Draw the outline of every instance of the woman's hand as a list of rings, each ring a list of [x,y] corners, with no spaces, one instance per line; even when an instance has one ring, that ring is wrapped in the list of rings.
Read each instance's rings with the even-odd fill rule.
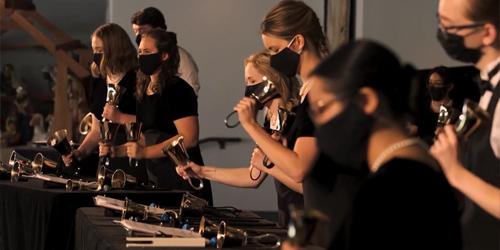
[[[454,127],[451,125],[446,125],[443,129],[441,133],[438,134],[436,139],[430,150],[431,155],[438,161],[449,180],[451,183],[450,177],[452,177],[455,173],[463,168],[462,164],[458,161],[458,139]]]
[[[234,111],[237,111],[240,123],[244,126],[247,125],[252,124],[256,122],[255,115],[256,117],[256,102],[253,98],[245,97],[234,107]]]
[[[202,167],[191,161],[186,164],[188,165],[178,165],[176,168],[177,173],[184,179],[186,180],[186,179],[194,177],[194,178],[198,178],[202,179],[203,178],[202,175],[201,170],[202,172]]]
[[[256,147],[255,147],[252,153],[252,154],[250,162],[251,167],[253,167],[261,171],[265,171],[267,169],[263,164],[263,160],[265,156],[265,155],[260,148]]]
[[[113,147],[110,144],[99,142],[99,155],[100,157],[104,156],[109,155],[112,157],[114,157],[113,151]]]
[[[76,149],[77,150],[73,150],[70,154],[64,155],[61,156],[64,164],[66,167],[70,167],[72,164],[75,158],[78,158],[82,156],[83,154],[80,150]]]
[[[102,117],[112,121],[112,122],[121,123],[121,120],[122,114],[118,109],[117,107],[106,103],[103,110]]]
[[[126,148],[126,153],[129,158],[137,159],[141,159],[145,158],[145,154],[146,148],[143,143],[137,142],[126,142],[128,143],[124,144]]]

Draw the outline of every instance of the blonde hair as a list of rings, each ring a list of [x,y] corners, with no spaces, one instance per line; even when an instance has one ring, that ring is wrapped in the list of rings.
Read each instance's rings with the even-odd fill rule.
[[[287,77],[280,73],[270,66],[270,55],[267,51],[263,51],[258,53],[253,54],[246,58],[244,62],[244,67],[251,63],[259,73],[267,77],[270,81],[274,83],[278,91],[285,106],[284,108],[289,111],[300,102],[299,91],[300,85],[296,77]]]

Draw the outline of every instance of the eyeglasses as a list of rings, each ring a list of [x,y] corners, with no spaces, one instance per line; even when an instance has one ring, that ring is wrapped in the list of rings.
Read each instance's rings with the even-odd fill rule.
[[[484,25],[486,23],[482,22],[469,24],[463,25],[459,25],[443,26],[439,21],[438,24],[439,28],[443,31],[454,33],[455,33],[463,29],[467,29],[480,27]]]

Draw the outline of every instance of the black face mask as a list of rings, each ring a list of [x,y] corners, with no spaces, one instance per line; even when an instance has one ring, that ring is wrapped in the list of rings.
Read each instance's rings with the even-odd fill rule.
[[[363,171],[367,164],[367,152],[368,140],[375,120],[372,116],[365,114],[361,108],[355,104],[351,103],[341,113],[326,123],[316,128],[315,135],[320,151],[324,153],[335,163],[341,166],[348,167]]]
[[[433,101],[440,101],[444,99],[447,95],[448,91],[448,88],[445,86],[428,86],[429,95]]]
[[[161,53],[158,52],[158,53],[146,55],[139,55],[138,64],[139,62],[139,67],[140,71],[146,75],[150,76],[151,75],[159,68],[162,63],[161,57]]]
[[[472,49],[465,47],[464,41],[464,37],[446,32],[438,28],[437,37],[441,45],[448,55],[449,56],[454,59],[460,61],[467,63],[477,63],[481,57],[483,53],[478,49]]]
[[[93,61],[99,68],[103,57],[103,53],[94,53],[93,56]]]
[[[284,75],[290,77],[294,77],[297,73],[298,67],[300,60],[300,54],[297,53],[293,51],[290,48],[286,47],[283,49],[278,53],[270,56],[270,64],[272,68],[273,68]]]
[[[266,86],[267,81],[263,81],[253,85],[247,85],[245,88],[245,97],[250,97],[252,93],[255,93],[259,91]]]
[[[135,39],[135,41],[137,45],[138,46],[139,46],[141,39],[142,35],[141,37],[141,34],[138,34]]]

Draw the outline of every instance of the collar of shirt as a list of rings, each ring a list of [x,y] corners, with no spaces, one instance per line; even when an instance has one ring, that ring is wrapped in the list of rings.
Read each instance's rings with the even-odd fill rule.
[[[487,65],[486,69],[480,72],[480,76],[482,80],[486,81],[490,81],[490,82],[494,89],[496,87],[500,79],[500,71],[495,74],[491,79],[488,79],[488,73],[494,69],[500,62],[500,57],[498,58]]]
[[[299,91],[299,93],[301,100],[301,104],[305,99],[312,86],[312,82],[310,80],[306,80],[302,85]]]

